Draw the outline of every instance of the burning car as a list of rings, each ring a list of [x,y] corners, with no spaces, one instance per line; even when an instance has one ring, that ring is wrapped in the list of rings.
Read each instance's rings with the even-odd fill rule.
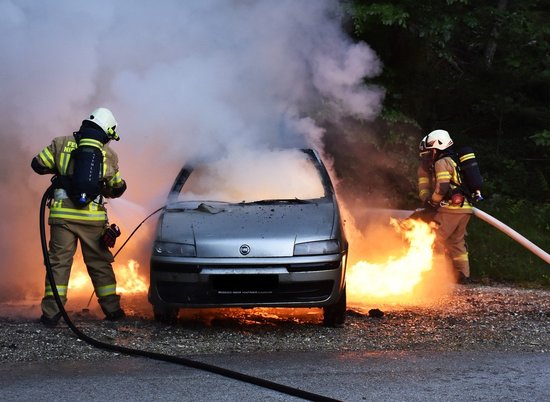
[[[148,297],[153,307],[155,321],[175,323],[180,308],[240,307],[322,307],[324,326],[342,326],[345,320],[346,308],[345,270],[348,247],[334,190],[327,172],[317,152],[310,149],[288,149],[268,152],[266,156],[242,152],[237,159],[224,158],[211,163],[188,163],[181,169],[171,188],[166,205],[159,219],[150,262],[150,285]]]

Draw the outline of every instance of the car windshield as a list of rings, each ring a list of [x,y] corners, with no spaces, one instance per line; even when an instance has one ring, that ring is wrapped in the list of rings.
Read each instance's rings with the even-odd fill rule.
[[[237,158],[226,158],[212,163],[195,166],[175,201],[190,201],[205,200],[235,203],[269,200],[274,202],[281,201],[287,202],[309,200],[322,198],[326,195],[320,172],[311,157],[300,150],[282,150],[266,152],[259,154],[255,152],[241,152]]]

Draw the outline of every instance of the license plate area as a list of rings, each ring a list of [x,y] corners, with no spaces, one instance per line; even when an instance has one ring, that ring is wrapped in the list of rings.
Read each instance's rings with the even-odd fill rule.
[[[262,274],[242,274],[240,275],[214,275],[210,276],[212,288],[220,294],[252,294],[261,293],[268,294],[273,292],[277,287],[279,283],[278,275]]]

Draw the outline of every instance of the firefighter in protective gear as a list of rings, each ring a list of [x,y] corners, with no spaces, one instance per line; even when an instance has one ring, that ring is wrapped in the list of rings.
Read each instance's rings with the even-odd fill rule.
[[[465,242],[466,228],[473,212],[471,204],[460,193],[459,189],[461,181],[457,163],[454,158],[455,153],[452,149],[453,142],[448,132],[444,130],[436,130],[431,132],[422,139],[419,146],[421,163],[418,169],[418,184],[419,196],[424,204],[425,211],[432,216],[430,220],[435,222],[436,229],[435,252],[439,255],[445,255],[450,259],[458,277],[459,284],[469,282],[470,272],[468,254]]]
[[[101,240],[109,223],[103,199],[120,197],[126,189],[126,182],[121,178],[118,168],[118,155],[107,145],[112,140],[118,140],[117,123],[111,111],[105,108],[96,108],[82,123],[80,129],[71,136],[57,137],[32,160],[31,167],[38,174],[55,174],[53,199],[50,204],[48,222],[50,226],[49,255],[57,290],[64,304],[67,299],[67,291],[71,268],[78,241],[80,242],[83,258],[92,281],[100,305],[107,319],[112,320],[123,318],[125,314],[120,305],[120,296],[116,294],[116,280],[112,265],[114,259],[110,250]],[[71,189],[71,179],[74,172],[73,151],[84,144],[90,144],[99,149],[103,157],[100,161],[99,178],[100,193],[92,201],[85,205],[77,205],[69,196]],[[48,327],[54,327],[60,319],[61,315],[54,299],[52,289],[46,277],[45,294],[41,302],[42,313],[41,322]]]

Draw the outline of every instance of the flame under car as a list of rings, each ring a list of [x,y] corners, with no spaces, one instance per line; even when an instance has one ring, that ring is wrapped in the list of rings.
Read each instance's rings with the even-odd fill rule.
[[[309,149],[303,150],[290,150],[271,151],[266,155],[239,155],[238,160],[222,159],[212,163],[186,164],[176,178],[169,194],[166,206],[159,219],[150,264],[149,300],[153,307],[155,320],[175,324],[180,308],[241,307],[322,307],[324,326],[342,326],[345,320],[346,308],[346,291],[345,280],[347,248],[341,217],[333,187],[328,174],[317,152]]]

